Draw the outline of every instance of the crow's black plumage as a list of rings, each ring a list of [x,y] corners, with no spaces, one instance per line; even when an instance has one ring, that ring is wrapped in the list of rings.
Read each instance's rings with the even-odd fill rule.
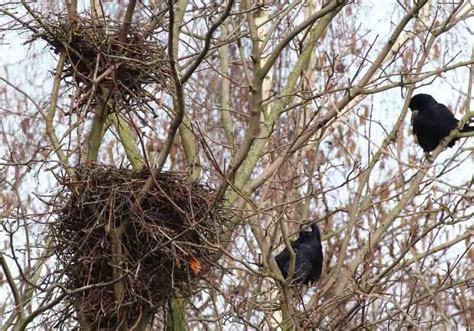
[[[322,269],[323,254],[319,229],[316,224],[311,225],[312,233],[301,231],[297,240],[291,243],[293,249],[295,253],[295,265],[293,277],[293,282],[305,284],[307,285],[316,281],[320,278]],[[290,266],[290,255],[288,249],[286,248],[278,254],[275,259],[282,274],[285,279],[288,277]]]
[[[419,144],[423,149],[425,153],[429,153],[437,147],[443,138],[447,137],[453,129],[457,127],[459,121],[454,116],[445,105],[438,103],[431,95],[425,94],[417,94],[410,99],[409,108],[413,111],[412,116],[412,120],[413,132],[416,136]],[[470,127],[467,122],[460,132],[467,132],[474,131],[474,127]],[[452,147],[459,138],[453,138],[447,146]]]

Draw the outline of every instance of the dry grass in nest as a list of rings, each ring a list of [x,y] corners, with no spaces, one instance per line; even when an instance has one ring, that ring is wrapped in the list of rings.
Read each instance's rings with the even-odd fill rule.
[[[63,272],[67,279],[66,287],[71,290],[85,286],[113,281],[118,272],[123,272],[120,281],[113,284],[91,288],[71,297],[70,303],[74,305],[77,314],[86,318],[95,327],[116,327],[118,311],[125,311],[127,321],[132,325],[144,307],[152,312],[165,302],[174,288],[189,294],[193,283],[204,277],[216,261],[217,253],[215,249],[225,230],[227,213],[221,204],[214,204],[212,190],[206,186],[186,180],[182,174],[172,173],[162,173],[156,177],[157,186],[145,193],[139,204],[137,199],[150,173],[148,170],[139,171],[100,166],[87,165],[77,170],[77,179],[73,182],[66,179],[64,184],[78,189],[79,194],[68,193],[63,197],[66,202],[59,210],[59,220],[52,225],[56,256],[63,266]],[[124,285],[123,298],[118,301],[113,288],[118,284]],[[117,237],[119,244],[114,246]]]
[[[154,99],[150,92],[145,89],[152,83],[154,89],[172,92],[168,87],[170,74],[169,63],[165,43],[152,34],[148,33],[146,27],[136,23],[132,24],[124,41],[120,41],[119,35],[122,24],[78,16],[73,22],[64,15],[41,21],[37,26],[29,27],[35,31],[31,40],[42,39],[52,46],[56,53],[66,52],[67,56],[63,77],[72,77],[78,92],[74,95],[75,105],[73,111],[80,112],[88,112],[91,107],[96,105],[98,98],[113,102],[113,110],[125,112],[133,106],[146,106],[149,101]],[[152,107],[147,107],[149,111],[153,111]]]

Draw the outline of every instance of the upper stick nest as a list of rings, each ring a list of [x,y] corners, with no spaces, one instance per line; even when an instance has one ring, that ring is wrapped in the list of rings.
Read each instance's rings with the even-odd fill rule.
[[[75,182],[66,178],[64,184],[77,192],[64,194],[65,204],[58,210],[59,218],[52,225],[55,251],[67,280],[66,287],[71,290],[88,285],[110,282],[116,279],[116,283],[91,288],[71,298],[77,313],[97,327],[116,327],[119,313],[126,314],[126,320],[132,324],[144,308],[153,312],[166,301],[174,288],[189,294],[191,284],[202,278],[216,261],[221,238],[224,233],[228,214],[221,203],[214,203],[212,190],[207,186],[186,180],[183,174],[171,173],[161,173],[155,178],[156,184],[152,189],[144,192],[141,199],[142,189],[151,172],[147,170],[139,171],[100,166],[88,165],[77,170]],[[117,285],[122,287],[122,294],[117,294]]]
[[[49,43],[56,53],[66,52],[67,57],[62,77],[72,77],[77,87],[74,97],[75,103],[73,111],[89,111],[91,106],[97,105],[99,98],[106,102],[113,101],[113,110],[118,111],[128,111],[132,105],[145,106],[150,100],[154,100],[153,94],[145,88],[152,83],[154,89],[163,90],[172,93],[168,88],[169,84],[170,70],[166,44],[148,31],[146,26],[137,23],[133,23],[123,41],[119,37],[123,25],[110,21],[79,16],[71,21],[64,15],[43,20],[30,28],[35,32],[31,40],[40,38]],[[151,107],[147,109],[153,111]]]

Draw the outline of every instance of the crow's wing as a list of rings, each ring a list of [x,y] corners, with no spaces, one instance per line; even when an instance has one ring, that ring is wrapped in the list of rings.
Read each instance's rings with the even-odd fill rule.
[[[311,272],[309,273],[307,281],[310,283],[317,281],[320,277],[322,272],[323,262],[323,255],[322,246],[319,250],[318,249],[312,258],[313,262]]]
[[[282,274],[285,279],[288,277],[289,268],[290,264],[290,257],[289,250],[285,247],[276,257],[275,255],[275,259],[279,268],[282,273]],[[291,241],[291,245],[296,255],[298,254],[298,247],[300,243],[299,240]],[[296,261],[295,264],[296,266]]]
[[[415,134],[422,133],[427,132],[426,133],[442,135],[443,137],[449,134],[457,125],[458,121],[445,105],[439,103],[429,107],[425,108],[419,111],[416,116],[412,117],[413,130]]]
[[[439,143],[443,136],[443,135],[440,131],[439,126],[436,122],[432,116],[428,116],[424,113],[420,113],[414,118],[413,125],[413,133],[416,135],[418,143],[424,150],[426,152],[434,150]]]
[[[300,273],[304,283],[307,284],[314,281],[318,280],[321,274],[322,268],[323,256],[322,247],[320,241],[315,238],[311,238],[314,240],[301,244],[299,247],[301,257],[300,261],[301,265],[301,269]]]
[[[417,135],[422,134],[439,134],[439,124],[437,120],[437,116],[432,112],[428,113],[423,112],[419,112],[412,120],[413,129],[413,133]]]
[[[312,265],[311,260],[300,251],[300,252],[301,253],[296,256],[295,265],[295,270],[293,278],[295,283],[299,283],[308,284],[308,279],[312,269]]]
[[[458,121],[455,117],[453,113],[443,104],[438,104],[434,112],[433,112],[435,120],[438,125],[438,130],[444,137],[448,135],[452,130],[456,128]]]
[[[287,248],[286,248],[278,254],[275,258],[275,259],[280,270],[285,280],[288,274],[289,262],[289,252]]]

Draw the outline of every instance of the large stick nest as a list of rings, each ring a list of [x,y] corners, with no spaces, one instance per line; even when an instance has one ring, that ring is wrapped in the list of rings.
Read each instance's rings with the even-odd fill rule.
[[[62,197],[65,202],[58,212],[60,217],[52,226],[55,253],[66,277],[66,287],[71,290],[94,284],[108,284],[87,289],[70,298],[77,314],[87,319],[90,324],[97,327],[114,327],[118,325],[117,317],[125,315],[129,325],[133,324],[143,310],[153,312],[165,302],[174,289],[178,289],[183,293],[189,293],[194,283],[206,276],[216,261],[221,237],[225,232],[227,212],[221,203],[214,203],[212,190],[208,187],[185,179],[184,174],[162,173],[155,177],[156,183],[152,189],[142,193],[146,181],[151,173],[147,170],[139,171],[100,166],[86,165],[77,170],[75,181],[64,178],[64,184],[73,189]]]
[[[172,93],[169,88],[170,68],[166,44],[155,35],[149,32],[147,27],[138,23],[132,23],[124,40],[120,40],[120,36],[123,25],[115,22],[79,16],[71,22],[66,15],[40,20],[36,26],[29,27],[35,32],[30,40],[43,39],[58,53],[65,52],[67,56],[63,74],[63,78],[72,77],[77,89],[77,93],[74,97],[75,103],[73,111],[89,111],[101,98],[103,102],[113,101],[113,110],[125,112],[133,106],[146,106],[148,102],[155,99],[147,88],[152,83],[154,90],[162,90]],[[147,109],[152,111],[151,107]]]

